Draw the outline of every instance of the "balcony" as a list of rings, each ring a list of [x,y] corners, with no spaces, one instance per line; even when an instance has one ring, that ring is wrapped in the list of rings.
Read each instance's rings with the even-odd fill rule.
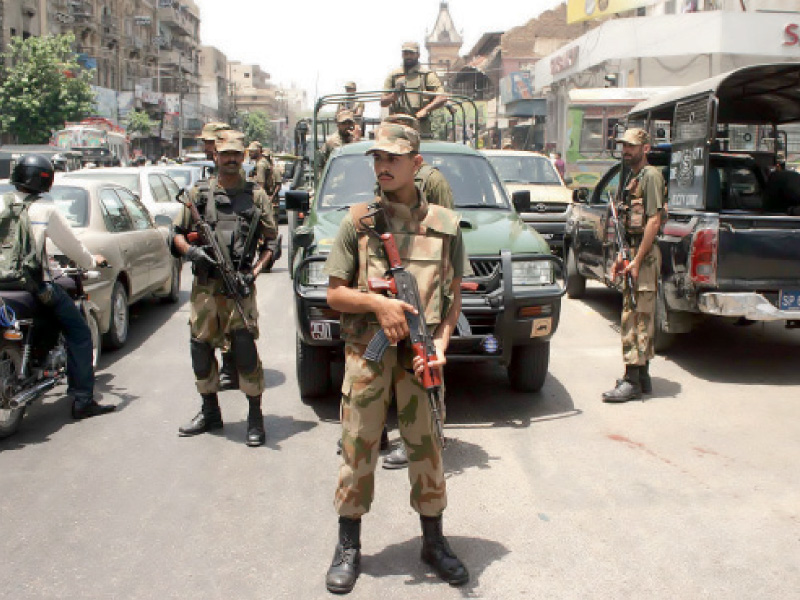
[[[191,18],[189,11],[181,7],[180,3],[176,0],[159,0],[158,9],[158,17],[161,23],[168,26],[174,30],[177,35],[184,35],[189,36],[193,35],[193,30]]]

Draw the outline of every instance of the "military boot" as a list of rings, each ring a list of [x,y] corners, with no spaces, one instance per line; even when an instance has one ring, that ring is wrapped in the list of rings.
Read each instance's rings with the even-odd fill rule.
[[[222,365],[219,374],[220,390],[232,390],[239,389],[239,377],[237,368],[235,362],[233,350],[222,351]]]
[[[263,415],[261,409],[261,395],[256,396],[247,396],[249,405],[247,434],[246,439],[246,445],[253,447],[259,446],[265,444],[265,431],[263,419]]]
[[[339,541],[336,547],[334,557],[326,576],[326,586],[329,592],[343,594],[348,593],[352,590],[360,573],[360,562],[361,558],[360,547],[360,530],[361,520],[344,517],[339,517]]]
[[[652,383],[651,378],[649,372],[649,361],[646,361],[644,365],[640,366],[639,373],[640,384],[641,390],[643,394],[652,394]]]
[[[640,371],[640,367],[635,365],[626,365],[626,370],[625,375],[622,379],[617,381],[616,387],[612,390],[602,394],[602,398],[604,402],[615,403],[619,403],[641,398],[642,392],[639,375]]]
[[[470,579],[466,568],[453,552],[442,532],[442,516],[434,517],[420,516],[423,535],[423,544],[421,554],[422,561],[432,567],[440,578],[453,586],[459,586],[465,584]]]
[[[179,435],[184,436],[192,436],[223,427],[223,423],[217,395],[215,392],[208,394],[201,394],[202,402],[201,411],[186,425],[179,427]]]

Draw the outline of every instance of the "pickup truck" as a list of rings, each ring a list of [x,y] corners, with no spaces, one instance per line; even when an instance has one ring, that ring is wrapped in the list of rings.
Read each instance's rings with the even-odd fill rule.
[[[662,352],[668,348],[677,334],[690,332],[695,324],[707,317],[728,317],[740,321],[783,320],[790,327],[800,327],[800,217],[767,212],[763,208],[769,189],[762,156],[738,153],[709,152],[705,187],[701,190],[699,206],[669,206],[668,217],[657,239],[662,255],[662,270],[656,306],[656,350]],[[567,295],[571,298],[581,298],[586,292],[586,279],[595,280],[618,289],[621,283],[610,278],[612,264],[617,252],[610,212],[610,202],[616,197],[620,166],[616,165],[607,172],[591,192],[585,188],[575,189],[566,232]],[[675,180],[676,172],[669,169],[682,161],[673,160],[673,149],[665,144],[652,150],[648,157],[650,164],[664,168],[665,181]]]
[[[564,293],[562,261],[551,254],[547,243],[538,233],[523,222],[486,157],[469,147],[458,143],[422,141],[421,152],[427,162],[440,169],[451,185],[469,260],[474,274],[465,278],[462,287],[462,318],[448,350],[448,360],[488,361],[505,365],[513,388],[525,391],[538,391],[544,383],[549,363],[550,341],[559,326],[561,297]],[[339,314],[328,306],[326,297],[328,280],[322,269],[340,225],[350,205],[374,200],[375,178],[371,159],[363,154],[372,142],[357,142],[334,150],[320,175],[313,197],[305,190],[288,191],[286,195],[287,210],[305,214],[303,222],[293,231],[291,255],[297,327],[297,372],[301,395],[305,397],[323,396],[332,390],[331,362],[343,360],[343,343],[339,336]],[[518,211],[529,210],[530,198],[526,191],[515,199]]]

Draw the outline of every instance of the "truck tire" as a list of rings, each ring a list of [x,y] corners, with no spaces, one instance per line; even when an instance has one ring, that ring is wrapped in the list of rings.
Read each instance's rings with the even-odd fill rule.
[[[566,288],[566,293],[569,298],[577,299],[581,298],[585,295],[586,285],[586,278],[580,274],[577,267],[577,263],[574,251],[570,245],[567,252],[566,269],[567,269]]]
[[[507,368],[508,376],[513,389],[524,392],[537,392],[542,388],[548,371],[550,350],[550,342],[544,342],[521,346],[514,346],[511,361]]]
[[[316,398],[327,395],[330,390],[330,353],[327,347],[312,346],[304,343],[297,335],[296,352],[296,363],[297,377],[301,398]]]
[[[674,343],[676,334],[672,333],[666,331],[670,312],[667,308],[663,289],[663,285],[660,280],[656,297],[654,333],[654,349],[656,353],[665,353]]]

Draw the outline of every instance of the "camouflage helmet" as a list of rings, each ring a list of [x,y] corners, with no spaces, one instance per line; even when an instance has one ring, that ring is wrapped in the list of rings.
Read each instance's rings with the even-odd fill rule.
[[[414,116],[402,113],[397,113],[386,117],[383,122],[386,123],[393,123],[407,126],[419,132],[420,130],[420,125],[418,119]]]
[[[223,122],[209,122],[203,126],[202,130],[198,138],[204,141],[210,141],[215,142],[217,138],[217,133],[221,131],[230,130],[231,126]]]
[[[219,131],[215,139],[216,149],[220,153],[230,151],[243,153],[245,149],[244,142],[244,133],[237,131],[228,129],[226,130]]]
[[[380,124],[375,133],[375,144],[365,152],[369,154],[379,151],[383,151],[392,154],[398,155],[415,153],[419,153],[420,138],[419,133],[410,127],[401,124],[393,123],[383,122]]]

